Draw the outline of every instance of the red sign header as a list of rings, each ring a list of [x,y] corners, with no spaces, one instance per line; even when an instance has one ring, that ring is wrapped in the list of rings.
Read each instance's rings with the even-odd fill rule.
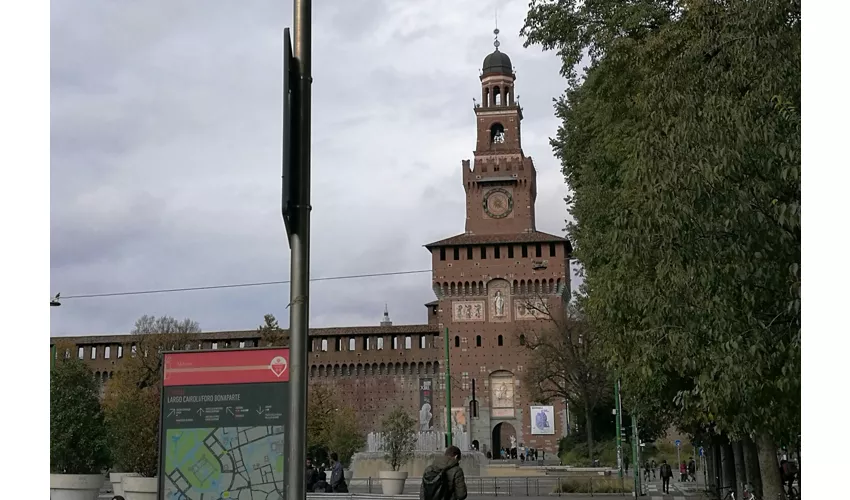
[[[275,382],[289,382],[289,349],[280,349],[239,349],[215,351],[189,351],[164,354],[164,367],[163,386],[170,386],[228,384]]]

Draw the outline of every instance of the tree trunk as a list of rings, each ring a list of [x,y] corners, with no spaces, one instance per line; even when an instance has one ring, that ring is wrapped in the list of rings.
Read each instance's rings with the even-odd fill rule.
[[[589,459],[591,460],[591,465],[594,457],[594,452],[593,447],[594,443],[593,436],[592,413],[592,409],[589,405],[585,403],[585,419],[586,417],[585,427]]]
[[[720,463],[718,438],[714,435],[711,439],[710,444],[707,450],[706,455],[707,486],[717,500],[720,499],[719,491],[720,485],[719,477],[720,477],[718,464]]]
[[[782,486],[777,457],[777,451],[775,443],[771,437],[764,432],[756,436],[756,442],[758,453],[759,464],[761,475],[763,492],[762,497],[766,499],[780,499],[785,500],[786,496]]]
[[[742,445],[747,481],[757,497],[762,498],[761,478],[757,451],[754,443],[750,437],[746,436],[742,441]]]
[[[748,480],[746,473],[745,463],[743,455],[743,449],[742,442],[739,440],[732,443],[732,447],[734,462],[734,468],[736,480],[736,496],[739,498],[744,498],[743,486]]]
[[[721,448],[721,471],[722,487],[725,489],[721,493],[721,497],[725,496],[730,491],[735,491],[736,480],[735,475],[735,468],[732,447],[728,440],[724,436]]]

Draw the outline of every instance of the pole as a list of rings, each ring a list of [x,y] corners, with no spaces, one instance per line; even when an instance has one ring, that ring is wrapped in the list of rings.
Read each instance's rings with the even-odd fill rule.
[[[640,455],[640,441],[638,431],[638,426],[636,414],[632,412],[631,421],[632,419],[633,446],[634,474],[634,493],[636,497],[641,495],[641,487],[640,472],[641,468]]]
[[[309,319],[310,209],[311,90],[311,0],[294,0],[294,46],[293,55],[295,68],[298,79],[293,86],[297,97],[293,111],[294,123],[292,139],[294,154],[292,204],[291,208],[293,227],[289,235],[291,253],[290,320],[290,396],[288,445],[289,457],[287,463],[286,480],[287,500],[306,500],[304,464],[306,458],[307,378]]]
[[[56,353],[56,348],[55,344],[51,346],[51,362],[50,366],[52,371],[55,365]]]
[[[451,395],[451,383],[450,360],[450,352],[449,329],[446,327],[444,331],[445,335],[445,368],[446,390],[446,407],[447,429],[447,436],[448,446],[453,446],[453,441],[451,411],[452,398]]]
[[[615,393],[616,415],[615,423],[616,425],[616,440],[617,460],[617,464],[619,472],[618,476],[622,479],[624,474],[623,465],[622,440],[621,431],[622,427],[621,414],[620,387],[620,380],[618,379],[615,383]]]

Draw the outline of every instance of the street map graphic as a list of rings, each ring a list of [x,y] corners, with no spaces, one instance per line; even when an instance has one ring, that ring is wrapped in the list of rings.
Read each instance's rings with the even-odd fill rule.
[[[288,373],[288,349],[269,348],[248,350],[184,351],[164,354],[163,386],[160,427],[159,498],[165,500],[277,500],[284,499],[286,462],[284,458],[287,442],[286,425],[289,408]]]
[[[164,498],[168,500],[214,500],[223,499],[246,500],[274,500],[283,498],[284,462],[284,429],[280,426],[256,426],[252,427],[231,427],[192,429],[169,429],[166,434],[167,443],[165,461]]]

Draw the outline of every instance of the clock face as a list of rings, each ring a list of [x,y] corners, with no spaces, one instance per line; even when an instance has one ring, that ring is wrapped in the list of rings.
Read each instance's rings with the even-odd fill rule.
[[[513,206],[513,202],[511,194],[506,190],[502,188],[495,188],[486,193],[483,200],[483,207],[485,212],[489,217],[498,219],[506,217],[512,212]]]

